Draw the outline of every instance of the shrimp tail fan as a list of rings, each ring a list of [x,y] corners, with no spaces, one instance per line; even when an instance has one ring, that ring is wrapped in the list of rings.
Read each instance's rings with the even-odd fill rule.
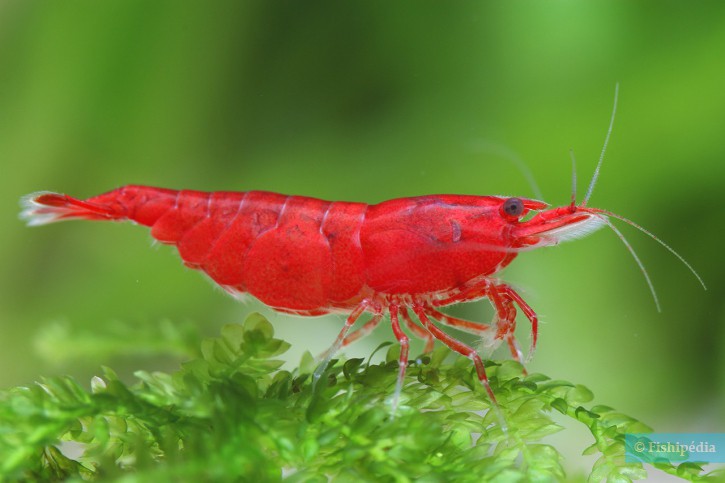
[[[19,217],[26,222],[28,226],[34,226],[74,219],[97,220],[109,220],[123,218],[118,212],[107,206],[103,206],[74,198],[64,194],[44,191],[30,194],[21,198],[21,204],[22,210]]]

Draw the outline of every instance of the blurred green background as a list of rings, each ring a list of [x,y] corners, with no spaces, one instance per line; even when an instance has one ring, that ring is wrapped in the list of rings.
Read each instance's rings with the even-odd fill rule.
[[[641,223],[675,248],[698,270],[710,289],[704,292],[684,266],[654,242],[627,226],[621,227],[645,263],[661,298],[663,312],[658,314],[641,273],[616,236],[606,231],[559,247],[522,254],[504,274],[541,316],[540,348],[528,369],[589,385],[600,403],[612,405],[665,431],[725,430],[725,313],[723,309],[723,211],[719,197],[725,185],[725,2],[710,1],[312,2],[79,1],[34,2],[5,0],[0,5],[0,368],[0,387],[29,383],[42,375],[70,373],[86,381],[103,362],[124,369],[170,369],[178,362],[145,357],[52,361],[37,354],[37,339],[59,321],[70,331],[100,330],[109,324],[191,324],[207,335],[257,309],[270,316],[280,335],[293,343],[292,362],[307,348],[316,353],[327,347],[341,326],[341,317],[306,319],[279,315],[253,304],[240,304],[182,265],[171,248],[152,249],[148,232],[126,224],[72,223],[28,229],[17,218],[19,197],[36,190],[55,190],[85,198],[128,183],[207,190],[264,190],[373,203],[390,198],[430,193],[535,195],[513,158],[524,161],[550,204],[566,204],[570,196],[570,147],[577,153],[581,197],[598,158],[611,110],[615,82],[621,82],[621,95],[612,139],[591,205],[612,210]],[[349,356],[367,355],[380,341],[393,339],[384,326],[371,338],[347,350]],[[470,317],[488,321],[492,312],[485,301],[458,310]],[[524,347],[529,342],[524,318],[519,327]]]

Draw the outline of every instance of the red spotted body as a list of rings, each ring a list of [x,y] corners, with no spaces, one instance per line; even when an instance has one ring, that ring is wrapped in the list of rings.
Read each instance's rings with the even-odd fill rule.
[[[530,210],[543,210],[547,204],[533,200],[495,196],[435,195],[389,200],[376,205],[330,201],[258,191],[213,193],[129,185],[82,201],[63,194],[40,192],[23,199],[29,224],[41,224],[69,219],[128,220],[151,228],[152,237],[163,243],[175,245],[186,266],[202,271],[233,294],[249,294],[278,311],[310,316],[340,311],[351,314],[333,349],[369,332],[389,311],[394,332],[404,348],[401,364],[401,378],[407,358],[407,337],[398,324],[399,315],[415,334],[426,339],[429,350],[435,337],[475,361],[481,380],[486,382],[485,370],[477,352],[439,330],[430,319],[481,335],[492,326],[453,318],[438,311],[437,307],[488,296],[497,312],[494,339],[506,340],[515,359],[522,357],[513,335],[517,304],[532,323],[532,350],[536,342],[537,320],[534,313],[511,287],[490,277],[512,262],[522,248],[554,244],[573,231],[589,231],[601,225],[601,216],[581,207],[545,211],[526,222],[520,221]],[[373,316],[361,330],[348,336],[347,331],[364,311]],[[407,309],[413,310],[423,327],[415,325]],[[557,237],[546,236],[558,230]]]
[[[456,295],[470,281],[493,274],[508,265],[517,254],[508,250],[532,243],[526,238],[516,237],[517,217],[502,216],[501,207],[506,198],[451,195],[425,196],[391,200],[375,205],[346,202],[330,202],[302,196],[288,196],[267,192],[218,192],[180,191],[140,186],[126,186],[83,201],[59,194],[41,193],[31,198],[31,218],[36,224],[65,219],[129,220],[151,228],[151,235],[160,242],[175,245],[185,265],[204,272],[225,289],[234,293],[247,293],[279,311],[307,315],[319,315],[335,311],[350,311],[367,299],[384,304],[386,299],[397,296],[421,297],[430,300]],[[527,210],[544,208],[545,203],[523,200]]]

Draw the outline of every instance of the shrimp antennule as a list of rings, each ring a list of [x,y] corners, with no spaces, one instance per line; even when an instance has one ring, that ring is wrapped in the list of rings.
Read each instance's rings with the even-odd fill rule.
[[[600,156],[599,160],[585,196],[580,206],[585,207],[590,197],[598,178],[605,154],[611,135],[613,128],[617,107],[619,92],[619,83],[615,83],[615,90],[613,106],[610,122]]]

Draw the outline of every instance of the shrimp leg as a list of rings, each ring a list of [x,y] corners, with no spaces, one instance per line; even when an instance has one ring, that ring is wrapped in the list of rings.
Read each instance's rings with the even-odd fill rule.
[[[426,311],[429,316],[437,320],[443,324],[472,334],[481,336],[487,331],[491,329],[491,325],[489,324],[475,322],[462,319],[452,316],[431,308],[427,308]]]
[[[428,353],[433,350],[434,340],[432,335],[426,330],[418,325],[413,321],[405,307],[401,307],[400,311],[406,325],[415,335],[425,341],[425,345],[423,349],[424,353]]]
[[[518,362],[522,362],[523,358],[522,352],[515,338],[514,333],[516,325],[515,320],[517,311],[514,302],[518,305],[531,324],[531,343],[527,359],[530,359],[535,349],[538,335],[538,317],[531,307],[507,284],[499,284],[493,286],[488,290],[487,295],[497,311],[497,332],[495,338],[501,340],[505,340],[514,359]]]
[[[538,334],[538,316],[534,311],[521,297],[518,293],[513,290],[509,285],[503,284],[496,287],[506,296],[516,303],[530,322],[531,324],[531,343],[526,360],[530,360],[534,353],[536,346]]]
[[[514,336],[516,312],[516,304],[531,323],[531,344],[526,360],[531,358],[535,350],[538,337],[538,317],[534,311],[512,287],[504,283],[495,283],[488,279],[483,279],[464,288],[458,293],[447,298],[432,302],[434,306],[442,306],[457,302],[468,301],[487,296],[496,311],[496,320],[497,332],[494,340],[505,340],[514,359],[521,363],[524,358],[518,344]],[[444,320],[434,317],[444,323],[476,334],[475,324],[457,320],[442,313]]]
[[[488,279],[483,279],[476,281],[470,281],[465,284],[453,295],[437,300],[432,300],[432,305],[435,307],[447,306],[455,303],[472,301],[479,298],[486,297],[488,292],[494,285],[492,281]]]
[[[422,305],[414,305],[413,309],[416,314],[423,325],[431,334],[435,338],[446,344],[449,348],[470,359],[474,364],[478,378],[483,385],[490,399],[495,406],[499,406],[497,402],[488,380],[483,362],[480,357],[474,349],[467,345],[450,336],[433,324],[426,314],[426,308]]]
[[[399,312],[403,319],[406,326],[418,337],[425,341],[425,345],[423,351],[427,353],[432,351],[434,343],[434,339],[426,330],[415,323],[410,316],[407,310],[404,306],[399,306]],[[354,331],[345,337],[342,343],[342,347],[346,347],[356,341],[367,336],[378,326],[382,319],[383,314],[376,314],[360,328]]]
[[[343,343],[346,336],[350,329],[355,323],[359,317],[369,305],[369,300],[365,300],[355,308],[348,317],[342,329],[333,343],[327,351],[322,356],[322,361],[313,373],[313,388],[327,367],[331,359],[339,350]]]
[[[342,343],[342,347],[347,347],[347,346],[361,338],[363,338],[370,334],[379,324],[383,317],[383,313],[378,313],[380,314],[376,314],[361,327],[348,335],[343,339]]]
[[[392,414],[395,415],[397,408],[404,381],[405,374],[407,366],[409,353],[409,338],[401,329],[398,318],[399,307],[394,304],[389,307],[392,329],[396,338],[400,345],[399,368],[395,389],[392,401]]]

